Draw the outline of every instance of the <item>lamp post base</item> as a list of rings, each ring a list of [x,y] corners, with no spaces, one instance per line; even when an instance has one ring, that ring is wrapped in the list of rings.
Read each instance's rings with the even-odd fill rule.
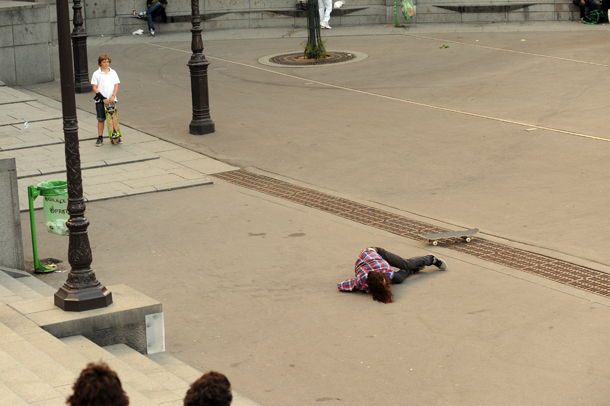
[[[189,126],[189,133],[193,135],[203,135],[215,132],[215,126],[214,122],[210,119],[206,119],[202,120],[192,121]]]
[[[92,92],[92,88],[91,84],[87,79],[87,81],[79,83],[75,83],[75,93],[81,94],[86,93]]]
[[[79,312],[106,307],[113,303],[112,297],[112,293],[101,284],[95,287],[82,289],[72,289],[64,285],[54,294],[54,304],[65,311],[70,311]]]

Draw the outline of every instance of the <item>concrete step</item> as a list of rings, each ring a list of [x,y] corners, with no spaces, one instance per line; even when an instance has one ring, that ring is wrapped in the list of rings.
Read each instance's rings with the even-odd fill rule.
[[[2,405],[13,406],[28,406],[28,403],[22,399],[9,388],[0,381],[0,398],[2,401]]]
[[[0,349],[0,381],[20,398],[26,402],[31,404],[37,402],[45,402],[48,404],[55,404],[59,405],[66,401],[63,395],[48,384],[6,352]]]
[[[39,326],[17,311],[5,304],[0,303],[0,323],[12,331],[15,335],[12,335],[13,339],[17,336],[24,336],[31,334],[39,333],[42,331]],[[0,341],[13,341],[11,340],[4,340],[0,336]]]
[[[5,154],[15,158],[17,167],[18,179],[43,176],[47,178],[51,175],[65,174],[66,170],[65,157],[65,144],[60,144],[34,147],[23,150],[16,150],[6,151]],[[96,148],[94,141],[84,143],[80,143],[79,149],[81,160],[81,168],[84,170],[88,169],[99,168],[158,159],[160,155],[140,149],[137,145],[119,145],[112,148]]]
[[[16,346],[15,342],[25,342],[33,347],[32,352],[41,355],[35,351],[43,352],[42,358],[50,358],[61,366],[48,371],[41,371],[40,375],[51,373],[56,370],[61,370],[61,377],[52,377],[50,382],[56,382],[60,379],[66,380],[69,374],[72,378],[69,384],[57,387],[56,390],[63,395],[61,402],[56,404],[65,405],[65,400],[72,392],[72,386],[80,373],[91,360],[81,354],[52,335],[41,329],[35,332],[31,332],[22,336],[16,333],[0,322],[0,348]],[[130,399],[130,405],[135,406],[154,406],[155,404],[151,400],[140,393],[122,380],[124,389],[127,393]],[[5,399],[2,395],[5,391],[11,389],[3,389],[0,385],[0,399]],[[28,404],[15,402],[6,403],[12,405]],[[26,346],[26,344],[18,344],[22,346]],[[13,399],[11,396],[6,399]]]
[[[200,377],[203,373],[179,360],[166,352],[161,353],[146,355],[147,358],[158,364],[166,370],[174,374],[190,384]]]
[[[22,337],[11,329],[2,323],[0,321],[0,344],[22,340]]]
[[[190,383],[164,368],[159,364],[148,358],[144,355],[123,344],[118,344],[109,346],[103,348],[110,353],[132,367],[145,375],[154,381],[168,389],[184,396],[190,385]]]
[[[57,290],[54,288],[28,273],[28,272],[0,266],[0,271],[16,279],[23,284],[28,287],[37,292],[44,297],[53,296]]]
[[[9,275],[5,272],[0,270],[0,302],[5,304],[20,301],[40,298],[44,296],[37,292],[30,287],[20,281],[21,278],[16,279]]]
[[[128,385],[136,391],[143,395],[151,401],[160,404],[178,401],[184,398],[179,391],[175,392],[154,381],[104,349],[82,336],[73,336],[60,339],[63,342],[87,358],[92,361],[102,361],[107,363],[119,376],[122,382]],[[131,396],[131,392],[127,393]]]
[[[166,352],[161,353],[146,355],[146,357],[182,379],[190,384],[199,378],[203,373],[179,360]],[[259,404],[233,390],[232,392],[233,396],[232,406],[260,406]]]
[[[25,123],[0,126],[0,151],[20,150],[37,147],[60,144],[64,144],[63,119],[44,120],[46,121],[28,122],[26,128]],[[80,141],[94,140],[97,136],[97,128],[86,122],[84,123],[79,122],[78,136]]]
[[[27,334],[22,336],[24,340],[25,340],[33,346],[44,353],[57,362],[64,368],[75,376],[76,378],[90,361],[90,360],[67,345],[60,340],[44,330],[40,329],[38,332],[31,334]]]
[[[33,373],[42,380],[62,394],[70,393],[70,389],[77,377],[77,374],[71,372],[58,362],[26,340],[21,340],[12,342],[0,343],[0,350],[2,350],[11,356],[22,365]]]

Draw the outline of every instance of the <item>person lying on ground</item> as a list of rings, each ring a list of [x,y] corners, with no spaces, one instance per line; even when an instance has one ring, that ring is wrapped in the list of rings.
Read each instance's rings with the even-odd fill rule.
[[[441,270],[445,271],[448,267],[445,261],[433,255],[429,255],[405,259],[382,248],[378,247],[369,247],[362,251],[355,264],[355,277],[349,279],[339,283],[337,286],[339,291],[349,291],[360,290],[373,295],[373,299],[382,303],[389,303],[393,302],[392,284],[400,284],[409,276],[422,270],[427,266],[435,266]],[[398,269],[398,271],[394,271],[393,267]]]

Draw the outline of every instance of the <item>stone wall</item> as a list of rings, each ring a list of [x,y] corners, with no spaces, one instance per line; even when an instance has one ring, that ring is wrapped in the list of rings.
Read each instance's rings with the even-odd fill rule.
[[[22,270],[24,269],[24,258],[21,223],[20,218],[16,166],[15,159],[4,154],[0,153],[0,266]]]
[[[51,15],[49,7],[44,4],[15,1],[13,2],[3,2],[0,6],[0,80],[7,85],[26,85],[50,81],[54,80],[51,55],[52,34]]]
[[[550,0],[538,1],[510,0],[499,1],[493,0],[414,0],[416,7],[416,16],[407,22],[400,11],[400,0],[398,0],[398,23],[408,25],[423,23],[470,23],[536,21],[563,21],[579,19],[578,8],[569,0]],[[301,28],[306,26],[305,12],[296,10],[296,0],[199,0],[203,30],[254,28],[287,27]],[[89,35],[127,35],[138,29],[148,30],[146,22],[132,17],[133,9],[139,12],[145,10],[147,0],[82,0],[85,29]],[[394,23],[394,0],[344,0],[345,4],[341,9],[333,10],[331,20],[333,26],[350,26]],[[188,32],[190,28],[191,0],[168,0],[167,13],[171,22],[167,24],[155,24],[158,32]],[[57,42],[56,11],[55,0],[35,0],[38,8],[47,4],[52,40]],[[4,35],[0,35],[0,48],[6,42]],[[38,39],[45,29],[36,27]],[[70,19],[72,19],[72,3],[70,3]],[[0,17],[0,30],[3,29],[2,17]],[[15,1],[14,4],[33,4]]]
[[[532,1],[514,0],[497,1],[493,0],[414,0],[416,7],[416,16],[407,22],[400,11],[400,0],[397,0],[399,24],[434,23],[458,23],[536,21],[563,21],[579,19],[578,8],[569,0]],[[300,28],[306,26],[305,12],[295,10],[296,0],[204,0],[199,2],[202,16],[202,26],[204,30],[223,29],[290,27]],[[91,35],[114,35],[129,34],[138,29],[148,30],[145,21],[132,18],[133,10],[144,11],[146,0],[84,0],[87,33]],[[333,26],[347,26],[394,23],[394,0],[344,0],[345,4],[341,9],[333,10],[331,21]],[[170,24],[155,24],[158,32],[187,32],[190,28],[191,0],[168,0],[167,13],[170,19]]]
[[[534,1],[512,0],[499,1],[455,0],[415,0],[416,8],[416,16],[408,22],[408,24],[421,23],[472,23],[550,21],[576,21],[580,19],[578,7],[574,6],[571,1],[560,0],[546,1]],[[394,11],[393,0],[387,0],[387,15],[388,21],[393,21]],[[406,23],[399,10],[399,22]]]
[[[203,30],[224,29],[288,27],[306,27],[306,19],[305,12],[296,10],[296,0],[200,0],[200,13],[202,17],[202,26]],[[138,29],[148,31],[146,21],[131,17],[134,9],[138,12],[145,10],[147,0],[82,0],[85,28],[89,35],[122,35],[129,34]],[[334,10],[331,18],[334,25],[348,25],[385,24],[386,18],[386,0],[347,0],[345,6],[338,10]],[[170,21],[167,25],[154,23],[158,32],[190,32],[191,0],[168,0],[167,13]]]

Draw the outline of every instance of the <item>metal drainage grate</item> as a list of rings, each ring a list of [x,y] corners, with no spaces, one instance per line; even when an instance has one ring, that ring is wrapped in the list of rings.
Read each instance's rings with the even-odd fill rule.
[[[418,234],[429,234],[450,231],[450,230],[425,223],[372,207],[271,178],[266,176],[255,174],[242,170],[211,175],[227,182],[291,201],[373,227],[415,240],[425,241]],[[546,278],[567,285],[591,292],[606,297],[610,297],[610,274],[509,246],[479,238],[473,238],[472,242],[466,244],[459,239],[439,240],[439,245],[489,261]]]
[[[296,66],[317,65],[321,65],[345,62],[355,59],[356,55],[352,53],[336,51],[333,51],[328,53],[326,57],[318,60],[312,59],[306,59],[303,52],[279,55],[270,58],[268,62],[281,65]]]

